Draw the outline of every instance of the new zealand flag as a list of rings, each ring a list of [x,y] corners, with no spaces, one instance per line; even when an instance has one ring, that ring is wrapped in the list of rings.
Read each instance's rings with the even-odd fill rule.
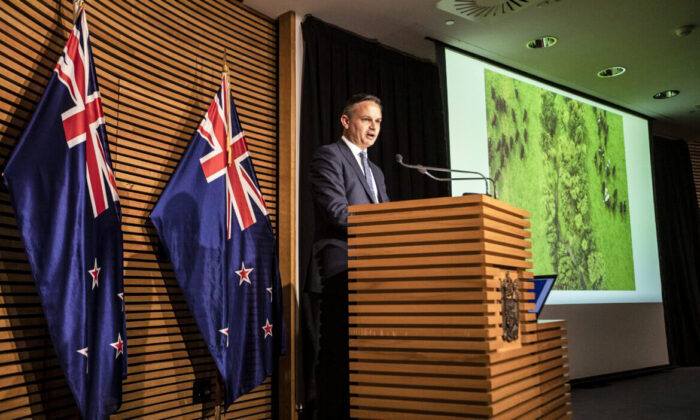
[[[224,381],[227,407],[237,398],[257,386],[272,373],[274,357],[283,353],[285,332],[281,309],[281,292],[275,242],[266,206],[261,193],[231,95],[227,95],[227,77],[224,72],[220,88],[172,177],[151,214],[151,219],[170,256],[176,277],[204,339]]]
[[[4,174],[46,318],[51,339],[69,385],[84,419],[105,418],[118,409],[121,403],[122,378],[126,376],[127,361],[122,270],[122,250],[121,217],[115,178],[112,172],[100,96],[92,58],[86,15],[83,9],[79,16],[36,111],[7,164]]]

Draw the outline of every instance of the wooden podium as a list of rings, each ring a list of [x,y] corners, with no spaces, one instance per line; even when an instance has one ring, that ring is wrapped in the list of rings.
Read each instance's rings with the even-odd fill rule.
[[[350,206],[348,221],[349,264],[350,414],[352,418],[421,419],[482,418],[570,418],[567,352],[564,321],[537,322],[534,314],[527,312],[535,306],[527,300],[533,298],[530,267],[529,213],[484,195],[465,196]]]

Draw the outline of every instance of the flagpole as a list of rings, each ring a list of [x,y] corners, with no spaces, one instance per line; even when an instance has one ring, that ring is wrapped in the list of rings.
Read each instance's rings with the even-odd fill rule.
[[[222,402],[221,381],[221,375],[217,368],[215,388],[215,420],[221,420],[221,406]]]
[[[226,145],[227,166],[232,166],[231,139],[231,106],[230,75],[227,57],[227,49],[224,50],[223,75],[225,79],[225,90],[224,94],[225,98],[223,102],[225,111],[226,125],[225,123],[227,140],[226,141],[227,147]],[[222,378],[221,373],[217,369],[215,389],[216,406],[215,409],[215,420],[221,420],[222,391]]]
[[[224,50],[224,56],[223,71],[225,79],[225,100],[226,120],[227,148],[226,152],[227,158],[227,165],[230,166],[232,165],[231,141],[231,108],[230,110],[231,104],[230,97],[231,93],[230,88],[230,74],[228,65],[227,61],[227,50]]]

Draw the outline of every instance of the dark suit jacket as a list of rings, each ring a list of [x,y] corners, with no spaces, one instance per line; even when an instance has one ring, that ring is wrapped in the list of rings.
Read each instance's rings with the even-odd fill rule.
[[[311,189],[314,202],[315,231],[310,270],[304,290],[321,293],[321,279],[331,277],[347,269],[347,205],[372,203],[372,196],[364,175],[355,157],[342,139],[335,143],[319,147],[312,158],[310,175]],[[370,162],[370,166],[377,186],[379,202],[389,202],[383,173],[379,167]]]

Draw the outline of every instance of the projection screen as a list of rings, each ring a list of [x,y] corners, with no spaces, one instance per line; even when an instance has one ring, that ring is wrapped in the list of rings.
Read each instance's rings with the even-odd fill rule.
[[[612,340],[607,350],[622,345],[643,345],[645,353],[623,363],[595,361],[578,372],[572,368],[572,376],[588,376],[667,363],[649,148],[649,127],[647,119],[495,65],[459,51],[438,46],[443,68],[448,116],[450,164],[453,169],[479,171],[494,179],[499,199],[530,211],[533,272],[537,275],[558,274],[558,279],[543,312],[568,319],[571,339],[577,336],[586,322],[607,323],[609,338],[601,327],[599,337],[581,337],[581,359],[588,357],[583,345],[607,346],[602,340]],[[484,192],[484,183],[480,181],[453,181],[452,195]],[[638,335],[645,334],[648,342],[640,343]],[[573,344],[569,351],[575,355],[579,349]],[[637,318],[623,316],[632,310]]]

